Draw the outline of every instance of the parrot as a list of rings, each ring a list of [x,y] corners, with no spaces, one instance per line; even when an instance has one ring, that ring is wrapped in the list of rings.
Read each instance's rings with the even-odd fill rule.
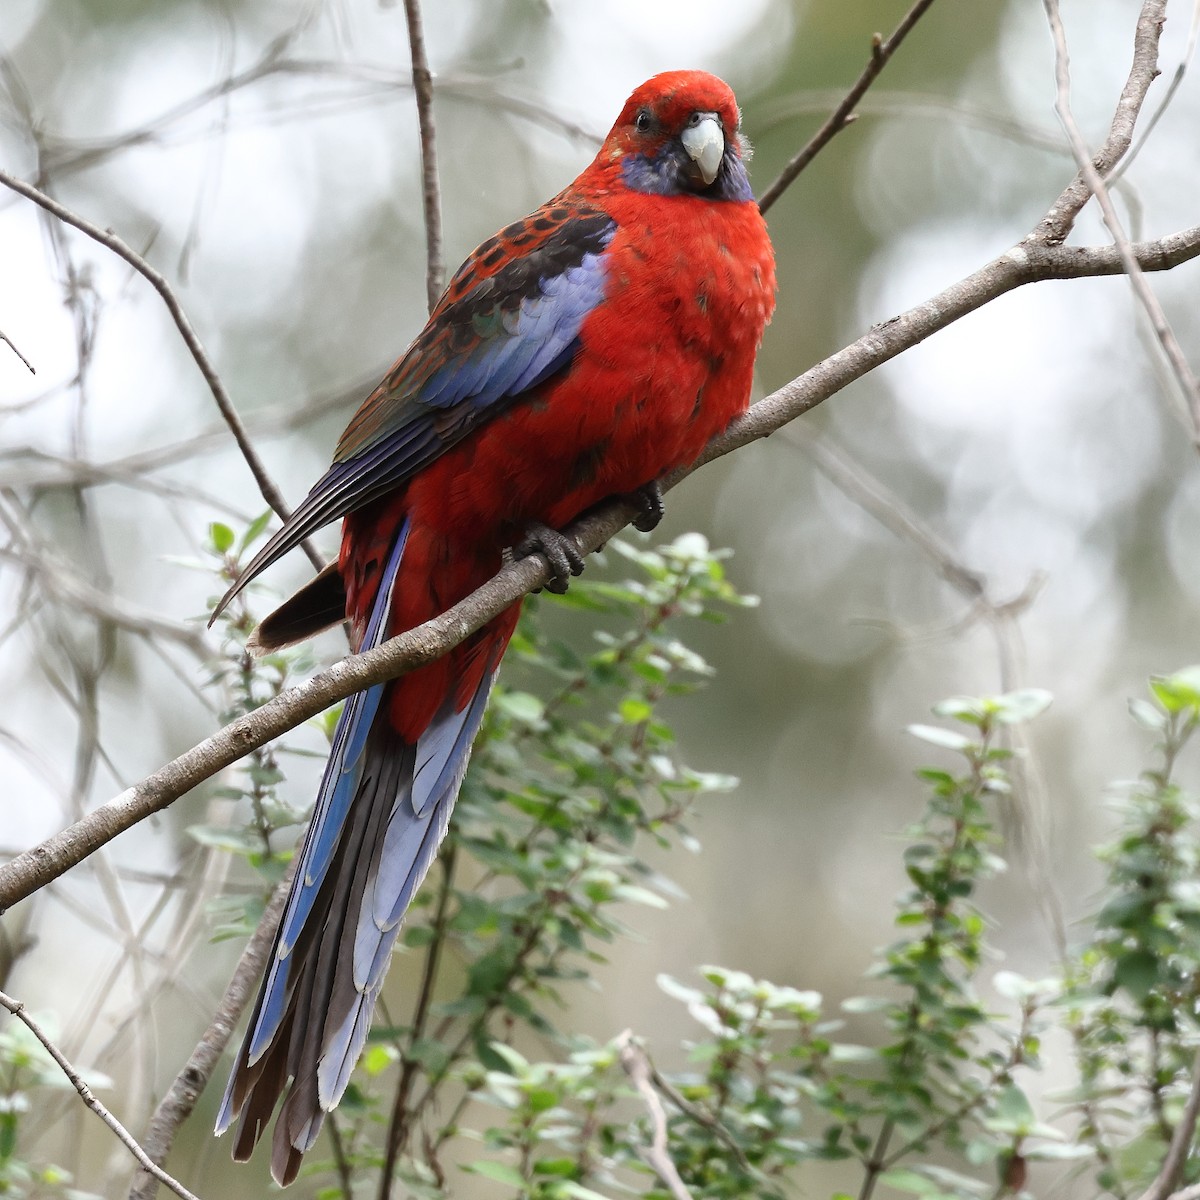
[[[440,614],[491,578],[509,555],[546,557],[551,590],[563,591],[584,560],[564,526],[613,495],[636,499],[638,528],[652,529],[663,513],[660,477],[697,459],[708,442],[748,408],[755,358],[776,301],[774,253],[746,173],[749,150],[733,90],[715,75],[686,69],[658,74],[633,91],[592,163],[561,193],[483,242],[455,273],[419,335],[357,411],[337,445],[331,466],[218,602],[213,619],[255,576],[322,526],[343,521],[339,557],[261,623],[250,640],[256,652],[277,650],[345,620],[353,652],[363,652]],[[219,1111],[218,1135],[237,1121],[233,1157],[248,1159],[283,1095],[272,1139],[271,1174],[281,1186],[290,1183],[346,1087],[362,1049],[404,914],[434,859],[447,827],[498,666],[519,618],[518,601],[441,658],[348,698],[332,735],[330,754],[267,966]]]

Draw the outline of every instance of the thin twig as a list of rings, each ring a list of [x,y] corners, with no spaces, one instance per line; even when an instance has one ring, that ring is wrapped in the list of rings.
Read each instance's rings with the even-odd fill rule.
[[[644,1159],[676,1200],[692,1200],[691,1194],[681,1178],[668,1150],[667,1119],[660,1097],[652,1085],[650,1064],[640,1046],[635,1042],[631,1030],[626,1030],[617,1039],[619,1059],[621,1065],[642,1098],[650,1115],[652,1134],[651,1144],[643,1153]]]
[[[1158,74],[1158,48],[1165,16],[1166,0],[1145,0],[1137,21],[1131,67],[1116,106],[1108,135],[1103,145],[1090,161],[1094,169],[1105,179],[1129,151],[1137,121],[1149,89]],[[1060,245],[1069,234],[1079,213],[1093,192],[1084,173],[1080,170],[1050,208],[1026,241],[1046,245]]]
[[[1194,1058],[1189,1095],[1159,1172],[1152,1184],[1141,1196],[1139,1200],[1166,1200],[1171,1194],[1179,1180],[1190,1154],[1200,1112],[1200,1052]]]
[[[1186,76],[1193,59],[1200,35],[1200,0],[1193,0],[1193,13],[1186,47],[1163,97],[1146,122],[1135,143],[1114,171],[1108,176],[1109,182],[1114,182],[1126,173],[1145,147],[1158,124],[1171,105]]]
[[[1100,171],[1094,165],[1072,111],[1069,56],[1058,0],[1043,0],[1055,47],[1056,108],[1066,132],[1082,178],[1099,205],[1103,219],[1120,254],[1133,291],[1143,308],[1177,383],[1185,398],[1192,420],[1194,445],[1200,451],[1200,382],[1192,370],[1156,294],[1140,268]],[[1166,0],[1145,0],[1139,22],[1139,34],[1144,26],[1152,30],[1155,46],[1165,15]],[[1151,81],[1158,74],[1156,57],[1153,64],[1142,64]]]
[[[419,0],[404,0],[412,65],[412,75],[418,118],[421,154],[424,218],[426,231],[427,257],[426,283],[428,308],[432,312],[443,290],[444,282],[439,174],[436,151],[432,76],[427,59]]]
[[[716,1136],[728,1149],[741,1169],[749,1175],[756,1175],[756,1170],[746,1156],[744,1151],[730,1132],[716,1117],[690,1102],[660,1073],[644,1048],[640,1048],[650,1072],[650,1077],[656,1089],[660,1092],[688,1118]]]
[[[155,1109],[145,1134],[145,1151],[150,1161],[160,1166],[166,1161],[180,1128],[193,1111],[233,1033],[262,973],[299,859],[297,854],[275,890],[253,934],[244,949],[228,986],[207,1028],[190,1056]],[[157,1176],[145,1169],[134,1176],[128,1200],[151,1200],[157,1193]]]
[[[285,521],[290,512],[254,448],[232,401],[195,330],[166,278],[148,263],[113,232],[103,229],[75,213],[36,187],[0,169],[0,183],[30,200],[61,221],[76,228],[120,257],[151,284],[163,300],[184,342],[201,372],[227,425],[267,504]],[[302,545],[307,556],[318,570],[323,568],[324,560],[307,539]]]
[[[351,693],[399,676],[441,656],[548,578],[548,567],[538,555],[505,564],[493,579],[441,615],[365,653],[348,657],[304,684],[284,692],[229,725],[102,806],[0,868],[0,913],[74,866],[109,840],[156,812],[258,746],[291,729]],[[1114,246],[1084,247],[1044,246],[1026,241],[920,305],[882,324],[757,403],[711,442],[698,460],[661,481],[667,491],[703,465],[776,431],[884,363],[1002,295],[1035,281],[1120,274],[1122,261]],[[608,541],[638,514],[632,503],[614,499],[578,519],[567,530],[586,554]],[[1133,247],[1144,270],[1165,270],[1200,256],[1200,226]]]
[[[26,367],[30,373],[36,375],[36,369],[6,334],[0,329],[0,340],[9,346],[12,351]]]
[[[94,1094],[78,1072],[25,1009],[24,1004],[0,990],[0,1004],[24,1024],[43,1046],[66,1076],[86,1106],[93,1111],[126,1147],[143,1167],[184,1200],[198,1200],[195,1195],[154,1163],[128,1131]]]
[[[860,76],[841,102],[804,147],[789,161],[775,181],[765,190],[759,201],[759,209],[765,214],[775,202],[832,138],[855,119],[853,110],[911,30],[932,4],[934,0],[917,0],[887,41],[883,41],[878,33],[873,36],[871,54],[867,64]]]

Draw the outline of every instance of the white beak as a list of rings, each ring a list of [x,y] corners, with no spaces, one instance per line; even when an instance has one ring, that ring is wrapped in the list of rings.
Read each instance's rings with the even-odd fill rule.
[[[718,174],[725,148],[725,142],[719,118],[716,113],[698,113],[692,118],[695,122],[683,130],[681,139],[685,149],[697,166],[706,185],[712,184]]]

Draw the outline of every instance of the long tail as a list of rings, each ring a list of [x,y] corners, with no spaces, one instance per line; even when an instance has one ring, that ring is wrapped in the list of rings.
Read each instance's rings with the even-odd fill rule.
[[[383,684],[349,698],[341,715],[296,874],[253,1014],[220,1108],[215,1131],[222,1133],[239,1117],[233,1157],[246,1160],[266,1128],[277,1101],[292,1080],[275,1128],[271,1162],[272,1177],[283,1186],[295,1179],[303,1154],[314,1145],[325,1115],[340,1100],[362,1048],[403,916],[444,837],[504,644],[494,647],[475,689],[467,696],[450,695],[418,738],[408,741],[392,728]],[[387,636],[387,617],[410,530],[406,521],[392,547],[375,597],[361,650],[380,644]]]

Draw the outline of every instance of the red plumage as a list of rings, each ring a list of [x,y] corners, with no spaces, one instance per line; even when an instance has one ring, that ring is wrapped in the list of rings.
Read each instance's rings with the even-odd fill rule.
[[[247,579],[323,521],[345,515],[338,570],[357,651],[439,614],[489,579],[532,521],[557,530],[606,496],[635,492],[691,460],[748,405],[755,354],[775,301],[774,263],[766,228],[746,182],[735,97],[722,81],[701,72],[675,72],[655,77],[633,93],[593,163],[562,194],[481,246],[456,274],[426,328],[350,422],[327,476],[248,569]],[[351,717],[344,736],[352,743],[360,721],[373,720],[344,824],[355,833],[327,829],[349,758],[330,768],[303,854],[326,873],[293,901],[223,1108],[221,1128],[243,1109],[236,1154],[249,1153],[290,1074],[296,1080],[277,1129],[273,1173],[290,1180],[349,1072],[334,1076],[333,1059],[354,1059],[383,973],[355,966],[353,985],[337,982],[355,964],[386,955],[394,935],[384,878],[405,906],[444,830],[490,681],[518,620],[518,603],[444,657],[383,688],[377,715]],[[264,622],[259,640],[268,647],[316,628],[338,615],[330,575]],[[380,850],[382,830],[401,820],[395,838],[418,829],[421,847],[398,867]],[[416,782],[427,761],[438,781],[427,795]],[[398,784],[388,771],[400,753],[410,756]],[[338,835],[332,862],[321,861],[321,842]]]
[[[559,529],[600,499],[634,490],[697,458],[707,443],[748,406],[756,350],[775,303],[774,260],[765,224],[754,203],[723,204],[699,198],[642,194],[622,185],[621,162],[635,140],[629,129],[637,109],[668,96],[663,124],[699,109],[716,110],[733,130],[739,119],[731,90],[700,72],[680,72],[650,80],[634,93],[597,158],[568,189],[546,204],[548,209],[583,202],[613,217],[618,230],[605,255],[612,261],[610,289],[582,325],[580,349],[569,369],[437,460],[408,485],[404,499],[347,518],[341,556],[343,576],[356,577],[366,562],[380,562],[404,513],[414,522],[388,629],[394,635],[435,616],[491,578],[529,520]],[[469,642],[393,685],[391,709],[397,730],[416,737],[471,662],[478,662],[480,640],[502,652],[517,623],[516,605]],[[357,628],[365,625],[373,592],[348,586],[349,613]],[[503,260],[469,273],[472,286],[523,251],[510,235]]]

